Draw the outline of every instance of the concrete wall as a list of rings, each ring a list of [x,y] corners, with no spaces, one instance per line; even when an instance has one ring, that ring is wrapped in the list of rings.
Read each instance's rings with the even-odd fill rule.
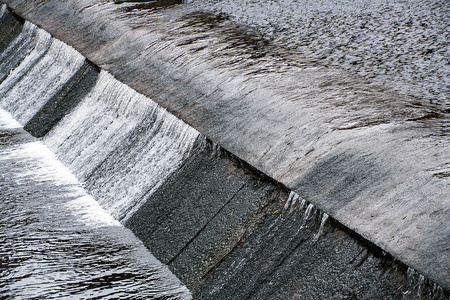
[[[58,38],[72,45],[95,64],[111,72],[115,77],[159,103],[225,149],[219,151],[199,150],[125,223],[147,244],[148,248],[191,288],[198,298],[260,298],[284,297],[289,299],[301,294],[313,298],[372,299],[391,295],[400,299],[407,290],[406,265],[415,269],[448,290],[448,200],[449,117],[447,112],[340,70],[322,67],[303,57],[288,55],[278,46],[267,42],[256,34],[208,13],[191,11],[185,6],[175,6],[159,10],[116,6],[112,3],[39,1],[4,1],[18,14],[41,26]],[[306,207],[292,214],[284,210],[288,189],[293,189],[303,198],[331,216],[333,220],[322,237],[315,239],[320,226],[320,217],[312,218],[311,225],[303,220]],[[42,120],[56,122],[63,115],[36,116],[27,128],[38,136],[45,135],[48,129]],[[19,32],[21,21],[2,18],[6,29],[0,45],[7,45]],[[99,71],[87,64],[82,79],[72,91],[89,89],[89,75]],[[70,92],[63,92],[54,103],[71,110]],[[400,270],[391,267],[393,257],[399,260]],[[381,249],[389,253],[388,258],[380,255]]]

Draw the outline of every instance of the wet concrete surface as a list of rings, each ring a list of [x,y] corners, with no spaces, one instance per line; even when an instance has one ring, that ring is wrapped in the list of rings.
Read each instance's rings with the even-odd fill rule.
[[[413,276],[407,276],[407,267],[384,253],[374,245],[365,243],[361,237],[356,238],[340,228],[324,214],[306,202],[298,206],[286,206],[288,195],[286,189],[267,178],[262,177],[222,150],[209,148],[193,156],[156,192],[146,202],[126,224],[146,245],[150,251],[170,268],[191,290],[195,299],[403,299],[445,299],[445,291],[428,282],[419,287],[418,279]]]
[[[303,215],[280,210],[278,215],[269,216],[253,234],[241,242],[216,270],[207,276],[206,283],[193,292],[195,299],[388,299],[413,299],[417,297],[416,293],[408,291],[405,277],[400,274],[404,272],[395,269],[395,264],[390,260],[376,256],[339,229],[327,223],[326,233],[317,239],[313,238],[319,231],[320,220],[316,214],[307,223],[302,219]]]
[[[280,202],[280,197],[285,196],[285,192],[263,179],[240,167],[224,155],[216,154],[208,150],[204,150],[190,158],[178,172],[174,175],[155,193],[144,204],[125,225],[144,241],[150,250],[173,270],[181,280],[191,288],[198,286],[201,282],[201,278],[218,264],[246,236],[251,233],[267,214],[267,206]]]
[[[85,62],[78,72],[74,74],[70,80],[63,86],[61,90],[56,93],[54,97],[47,102],[33,117],[24,127],[25,130],[29,132],[34,136],[40,138],[46,135],[65,115],[69,114],[74,107],[76,107],[83,98],[91,89],[96,80],[98,73],[97,68]]]
[[[361,236],[444,287],[448,289],[449,185],[448,173],[450,152],[448,133],[449,116],[446,108],[406,94],[342,70],[324,66],[309,57],[285,51],[284,46],[268,41],[256,32],[230,22],[227,18],[180,5],[156,12],[152,9],[132,10],[137,4],[126,4],[132,9],[110,3],[96,3],[87,0],[74,3],[27,1],[4,1],[20,15],[38,24],[59,38],[69,43],[96,64],[110,71],[115,77],[151,98],[247,163],[297,192],[303,197]],[[193,244],[185,248],[179,245],[164,260],[176,264],[177,258]],[[154,235],[162,244],[165,240],[164,235]],[[187,236],[195,236],[205,223]],[[142,228],[143,234],[157,234]],[[152,251],[159,251],[156,245]]]

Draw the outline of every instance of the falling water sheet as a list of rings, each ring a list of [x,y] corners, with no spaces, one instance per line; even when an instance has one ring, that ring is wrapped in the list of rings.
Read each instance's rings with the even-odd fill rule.
[[[54,154],[40,142],[35,140],[29,135],[27,140],[8,145],[8,136],[12,136],[23,129],[6,111],[0,110],[0,129],[2,136],[0,143],[0,201],[2,208],[0,219],[0,238],[2,242],[0,246],[0,295],[11,298],[80,299],[90,299],[98,297],[109,297],[125,299],[190,299],[190,293],[170,272],[167,268],[155,259],[135,236],[98,205],[96,201],[86,193],[74,176],[56,159]]]

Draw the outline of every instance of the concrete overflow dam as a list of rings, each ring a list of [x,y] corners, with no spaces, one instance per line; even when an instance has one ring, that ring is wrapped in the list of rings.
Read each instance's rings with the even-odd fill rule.
[[[199,9],[196,5],[166,2],[116,4],[109,1],[40,1],[2,0],[0,15],[0,154],[2,177],[0,200],[5,211],[0,221],[3,237],[0,292],[6,298],[120,297],[150,299],[206,299],[449,299],[449,232],[450,172],[449,105],[443,97],[431,102],[338,68],[325,66],[315,59],[293,52],[225,16]],[[46,241],[35,239],[37,224],[48,221],[44,227],[61,227],[55,234],[80,237],[88,244],[56,247],[62,243],[50,242],[42,252],[36,246],[22,247],[24,239]],[[57,268],[63,267],[65,254],[72,268],[51,277],[33,271],[35,264],[44,262],[49,253],[60,253]],[[95,270],[82,269],[104,256],[112,259]],[[114,243],[120,245],[126,270],[114,258]],[[96,254],[83,265],[76,261],[82,253]],[[84,274],[76,284],[68,282],[73,273]],[[108,245],[103,252],[93,251],[95,242]],[[21,220],[34,212],[37,223]],[[49,207],[69,209],[53,212]],[[160,262],[144,250],[144,245]],[[117,221],[133,232],[139,241]],[[73,246],[81,251],[66,251]],[[18,228],[24,234],[15,237]],[[57,283],[62,276],[67,282]]]

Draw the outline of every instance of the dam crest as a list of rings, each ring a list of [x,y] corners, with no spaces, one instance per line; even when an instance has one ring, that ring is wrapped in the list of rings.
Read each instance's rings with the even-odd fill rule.
[[[108,218],[108,227],[128,228],[160,262],[143,255],[159,268],[165,263],[173,274],[169,274],[173,298],[190,298],[190,293],[173,277],[174,273],[197,299],[267,299],[288,299],[300,294],[309,299],[342,298],[446,299],[448,295],[448,194],[445,188],[448,184],[448,115],[443,108],[422,103],[391,90],[385,90],[341,70],[327,69],[308,60],[298,61],[291,57],[277,57],[273,45],[257,38],[252,41],[254,53],[248,52],[249,41],[239,42],[247,33],[228,21],[178,5],[151,12],[145,18],[140,10],[129,20],[124,17],[137,4],[90,3],[83,1],[73,3],[4,1],[1,7],[0,20],[3,29],[0,44],[0,91],[1,123],[5,132],[2,148],[21,142],[20,158],[34,152],[54,152],[54,160],[69,170],[73,177],[68,184],[77,186],[80,197],[67,203],[67,208],[84,207]],[[12,296],[19,292],[2,283],[2,293]],[[166,31],[167,19],[173,20],[173,29]],[[106,16],[113,16],[115,21],[105,25]],[[14,158],[2,153],[2,159],[9,161]],[[56,182],[59,175],[42,182]]]

